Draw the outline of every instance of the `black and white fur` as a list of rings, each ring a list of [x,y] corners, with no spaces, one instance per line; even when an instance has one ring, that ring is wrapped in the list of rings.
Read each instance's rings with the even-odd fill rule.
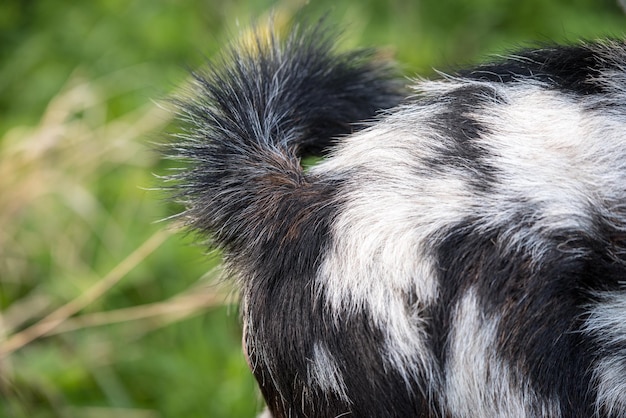
[[[254,39],[229,49],[224,58],[195,78],[196,93],[180,103],[180,114],[188,129],[170,146],[170,153],[191,163],[173,176],[175,195],[188,206],[183,214],[191,228],[209,236],[224,253],[225,262],[241,287],[245,346],[251,367],[273,417],[626,417],[626,44],[616,40],[530,50],[433,81],[416,81],[411,95],[404,95],[391,67],[370,52],[337,53],[322,24],[308,28],[295,28],[284,41],[272,33],[258,33]],[[325,155],[325,160],[307,171],[301,169],[302,156]]]

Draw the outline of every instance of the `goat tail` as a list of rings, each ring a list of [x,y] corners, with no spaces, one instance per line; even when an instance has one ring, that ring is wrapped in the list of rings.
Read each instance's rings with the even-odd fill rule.
[[[253,256],[254,248],[278,237],[281,223],[294,222],[305,214],[297,211],[310,204],[314,182],[301,168],[300,159],[305,156],[322,154],[336,136],[349,133],[357,122],[374,117],[378,111],[394,106],[400,99],[400,88],[392,67],[370,51],[338,53],[333,44],[334,35],[322,22],[308,27],[294,26],[289,35],[282,40],[274,30],[255,30],[253,35],[230,47],[222,57],[205,71],[193,74],[194,90],[191,98],[177,100],[178,114],[184,125],[182,131],[168,147],[168,156],[186,161],[188,165],[171,176],[175,198],[186,206],[183,216],[191,229],[207,235],[228,254]]]

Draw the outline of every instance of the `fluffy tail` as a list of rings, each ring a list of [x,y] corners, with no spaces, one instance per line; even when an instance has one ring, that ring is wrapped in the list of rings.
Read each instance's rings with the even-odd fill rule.
[[[294,28],[286,39],[280,40],[276,33],[256,31],[253,37],[232,47],[205,72],[194,74],[196,90],[192,98],[178,102],[180,118],[186,123],[183,132],[169,149],[170,156],[188,161],[189,167],[172,176],[176,197],[186,205],[185,217],[191,229],[210,234],[217,244],[231,254],[249,253],[250,249],[277,233],[276,224],[304,214],[293,213],[295,201],[300,208],[311,194],[311,182],[301,168],[300,158],[309,154],[322,154],[334,137],[351,132],[357,122],[372,118],[378,111],[394,106],[400,99],[400,88],[388,63],[377,61],[371,51],[336,53],[332,42],[334,34],[326,30],[322,23],[308,28]]]

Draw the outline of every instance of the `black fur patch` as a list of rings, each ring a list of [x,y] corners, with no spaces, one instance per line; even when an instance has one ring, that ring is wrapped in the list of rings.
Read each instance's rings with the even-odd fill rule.
[[[490,132],[487,126],[477,121],[474,115],[481,111],[485,106],[497,103],[503,104],[504,100],[498,96],[494,89],[486,86],[467,86],[455,90],[437,98],[437,102],[445,105],[443,111],[434,116],[430,122],[433,132],[437,132],[438,136],[437,156],[426,159],[422,162],[435,173],[442,170],[447,171],[451,169],[461,170],[463,176],[480,192],[488,192],[491,185],[497,181],[497,169],[489,162],[490,152],[476,141]]]
[[[434,351],[438,354],[441,367],[445,368],[448,340],[451,324],[451,310],[472,287],[477,291],[482,306],[488,318],[497,318],[499,322],[497,353],[515,370],[518,378],[531,382],[533,388],[546,399],[558,398],[563,416],[592,416],[594,393],[590,391],[593,363],[601,349],[596,342],[585,337],[582,332],[588,306],[593,302],[596,292],[620,289],[623,272],[606,252],[607,245],[583,231],[563,231],[548,238],[545,251],[540,260],[533,259],[530,250],[510,251],[495,243],[501,242],[499,231],[478,232],[475,221],[467,220],[448,231],[444,240],[437,247],[441,292],[441,299],[434,309],[431,330]]]
[[[530,49],[518,52],[498,62],[481,65],[473,69],[458,72],[459,76],[482,81],[508,83],[522,81],[536,80],[557,89],[578,95],[602,94],[607,92],[605,84],[597,79],[604,72],[615,70],[620,71],[620,62],[609,59],[601,53],[602,47],[595,44],[566,46],[553,46],[537,49]],[[625,47],[623,42],[617,40],[614,45],[615,49],[620,48],[623,55]]]
[[[339,318],[338,323],[324,308],[322,299],[316,299],[310,287],[298,288],[296,298],[291,294],[287,294],[297,283],[284,285],[285,291],[269,295],[264,292],[255,295],[255,299],[262,297],[289,297],[289,303],[267,305],[264,315],[251,310],[257,321],[267,321],[265,327],[259,331],[259,337],[249,336],[255,339],[255,344],[264,347],[262,356],[249,356],[255,366],[254,373],[274,417],[314,417],[332,418],[343,413],[357,417],[431,417],[433,410],[437,410],[437,400],[429,398],[417,388],[411,393],[399,372],[387,364],[379,349],[384,339],[382,331],[376,328],[374,319],[364,312],[359,314]],[[334,392],[307,382],[306,377],[313,358],[313,347],[316,342],[323,343],[337,365],[349,399],[349,404]]]
[[[593,80],[600,74],[600,69],[606,69],[597,52],[584,45],[576,46],[555,46],[538,49],[521,51],[510,56],[504,61],[482,65],[470,70],[461,71],[457,73],[462,77],[483,81],[508,83],[519,81],[537,80],[558,89],[580,95],[597,94],[605,92],[603,85]]]

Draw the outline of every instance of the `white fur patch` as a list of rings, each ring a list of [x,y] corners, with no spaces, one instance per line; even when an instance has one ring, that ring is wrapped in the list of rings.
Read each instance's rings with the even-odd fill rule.
[[[601,302],[592,308],[586,323],[586,331],[601,342],[603,346],[621,347],[621,350],[611,350],[611,354],[607,353],[596,362],[594,369],[594,379],[597,386],[597,395],[596,408],[598,412],[611,417],[622,417],[626,415],[626,292],[616,292],[603,297]]]
[[[464,182],[457,178],[440,179],[420,178],[415,171],[418,167],[410,163],[414,158],[407,158],[407,154],[418,152],[420,139],[402,131],[376,129],[346,139],[346,145],[333,159],[315,168],[325,172],[353,170],[352,180],[342,195],[346,202],[332,226],[333,245],[323,261],[318,278],[320,286],[324,288],[332,311],[351,314],[366,309],[386,336],[386,349],[382,354],[402,374],[406,381],[415,383],[417,374],[428,375],[431,381],[436,381],[431,360],[432,356],[425,344],[424,319],[407,311],[407,295],[411,295],[416,306],[425,306],[437,300],[438,291],[432,257],[426,238],[456,219],[460,219],[468,209],[462,204],[468,197]]]
[[[444,402],[454,417],[529,417],[544,416],[557,417],[561,416],[558,403],[542,399],[523,383],[515,380],[508,365],[499,359],[494,349],[498,324],[496,320],[486,318],[482,313],[473,290],[469,290],[456,306],[452,322],[451,340],[445,376]]]
[[[351,403],[347,393],[346,387],[341,372],[331,354],[321,343],[317,342],[313,348],[313,357],[308,366],[308,378],[310,386],[318,386],[323,392],[332,392],[347,403]]]
[[[622,133],[619,129],[611,129],[610,123],[605,116],[587,111],[580,102],[576,102],[557,92],[538,87],[525,85],[521,87],[502,89],[502,95],[506,94],[508,105],[494,107],[492,112],[481,112],[475,117],[492,130],[493,134],[484,138],[484,145],[493,152],[493,164],[500,172],[501,182],[492,207],[498,211],[508,209],[503,215],[493,218],[499,223],[510,221],[508,211],[519,210],[519,205],[534,205],[538,208],[534,232],[541,236],[541,231],[563,229],[588,229],[590,222],[588,218],[590,207],[602,206],[602,199],[613,194],[615,181],[624,177],[624,173],[619,170],[624,155]]]

